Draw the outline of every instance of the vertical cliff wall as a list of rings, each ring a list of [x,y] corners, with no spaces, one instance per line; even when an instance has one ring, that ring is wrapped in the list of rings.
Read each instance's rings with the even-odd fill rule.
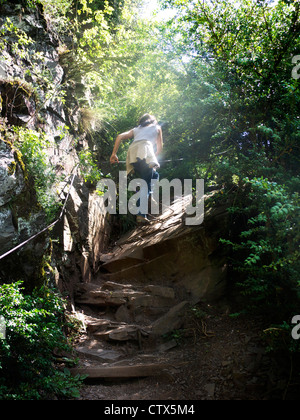
[[[0,63],[0,256],[42,230],[60,214],[59,203],[64,204],[70,185],[70,175],[76,173],[75,182],[71,189],[64,217],[55,227],[53,231],[47,231],[17,251],[0,261],[0,272],[1,282],[25,279],[28,286],[32,287],[41,281],[45,269],[61,288],[72,291],[72,281],[79,281],[83,276],[86,280],[92,271],[96,270],[100,255],[107,242],[110,228],[108,218],[104,210],[102,198],[92,189],[88,189],[82,179],[78,165],[78,152],[87,145],[89,139],[85,133],[79,129],[81,116],[80,105],[75,95],[76,85],[68,83],[62,62],[56,34],[50,31],[41,9],[29,9],[19,2],[0,5],[1,48]],[[25,158],[20,151],[29,135],[32,136],[29,143],[33,150],[35,142],[43,141],[46,146],[41,153],[41,160],[37,161],[35,171],[39,172],[38,165],[42,162],[46,169],[49,167],[54,180],[49,193],[57,206],[57,211],[49,216],[39,197],[36,182]],[[34,167],[34,151],[31,163]],[[47,200],[47,191],[43,200]],[[79,82],[81,89],[85,86]]]

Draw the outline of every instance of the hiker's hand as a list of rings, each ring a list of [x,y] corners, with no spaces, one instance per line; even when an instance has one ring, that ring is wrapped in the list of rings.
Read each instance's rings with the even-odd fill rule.
[[[119,160],[116,154],[112,154],[110,159],[110,163],[112,164],[119,163]]]

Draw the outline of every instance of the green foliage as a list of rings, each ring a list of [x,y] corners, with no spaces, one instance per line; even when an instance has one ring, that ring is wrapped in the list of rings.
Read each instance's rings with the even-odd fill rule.
[[[175,340],[178,345],[184,344],[183,343],[186,334],[186,330],[182,329],[180,330],[174,330],[167,334],[164,334],[163,337],[164,339],[169,340]]]
[[[65,398],[78,396],[78,390],[82,379],[78,377],[73,378],[68,370],[62,371],[55,369],[55,354],[62,352],[70,352],[71,348],[68,343],[63,330],[68,326],[64,319],[64,301],[53,291],[46,287],[37,290],[30,296],[22,293],[22,282],[0,286],[0,316],[4,317],[6,325],[6,339],[0,339],[0,400],[35,400],[51,398],[55,396]]]
[[[219,164],[225,160],[230,165],[238,166],[243,172],[243,176],[270,176],[266,172],[269,166],[284,165],[286,170],[295,171],[299,160],[299,126],[298,113],[300,97],[299,92],[299,82],[291,77],[292,66],[291,57],[297,53],[300,47],[297,29],[299,24],[300,7],[298,2],[287,2],[279,1],[276,5],[266,1],[242,0],[237,3],[224,1],[212,2],[199,0],[194,2],[192,8],[188,1],[183,0],[179,2],[170,0],[161,3],[179,8],[178,17],[168,24],[166,30],[170,38],[176,39],[178,46],[172,45],[173,51],[189,61],[186,65],[186,77],[182,77],[185,95],[177,107],[176,130],[180,136],[175,137],[174,148],[184,142],[188,151],[207,169],[213,168],[220,181],[225,181]],[[252,168],[259,169],[260,173],[251,174],[245,164],[248,158],[252,161]],[[205,176],[212,172],[208,170]]]
[[[246,179],[244,188],[248,189],[246,200],[242,204],[243,208],[236,206],[233,210],[233,214],[241,214],[248,220],[245,228],[239,232],[239,241],[221,240],[225,244],[230,245],[234,251],[233,258],[234,266],[242,275],[239,285],[242,289],[244,295],[248,297],[249,305],[266,313],[270,311],[276,311],[276,316],[289,313],[300,297],[298,276],[299,268],[299,246],[300,234],[298,221],[300,209],[298,193],[290,192],[287,187],[263,178]]]
[[[263,331],[263,338],[267,345],[266,350],[269,352],[282,352],[286,353],[287,352],[292,355],[296,353],[300,353],[300,345],[299,340],[294,340],[292,337],[292,328],[291,324],[285,321],[279,325],[273,325],[269,328]]]
[[[19,149],[23,157],[27,172],[28,172],[33,182],[38,201],[45,212],[48,222],[52,221],[61,205],[58,200],[57,194],[55,190],[55,185],[58,181],[58,178],[55,172],[55,168],[51,164],[46,149],[50,147],[50,143],[45,135],[36,131],[22,128],[18,129],[14,128],[17,135],[17,140],[15,144]]]
[[[38,42],[30,34],[26,33],[26,26],[22,25],[21,21],[5,16],[0,19],[1,26],[0,31],[0,52],[5,54],[4,57],[7,58],[7,52],[13,56],[19,68],[23,70],[24,77],[21,80],[20,86],[24,91],[30,85],[30,94],[34,93],[35,104],[37,108],[34,115],[36,115],[50,99],[59,101],[64,103],[65,91],[62,85],[55,80],[55,74],[49,66],[49,58]],[[13,110],[16,97],[9,98],[11,102],[9,105]],[[3,81],[13,83],[11,79]],[[6,118],[13,115],[7,113]],[[17,83],[18,79],[13,80]],[[30,122],[33,117],[31,114]],[[16,93],[20,94],[17,89]]]
[[[89,183],[94,184],[101,180],[103,176],[103,175],[99,169],[94,157],[92,153],[89,149],[85,149],[81,151],[80,151],[78,156],[79,156],[80,167],[81,173],[83,177],[85,182]]]
[[[44,9],[44,14],[46,18],[51,26],[52,30],[55,30],[56,33],[60,35],[60,36],[66,32],[70,29],[70,21],[67,15],[71,12],[73,5],[73,0],[35,0],[37,1],[32,3],[41,3]]]
[[[0,22],[2,23],[0,31],[0,51],[4,51],[7,46],[11,47],[13,53],[17,54],[21,58],[29,58],[29,46],[34,43],[28,34],[27,34],[21,29],[8,17],[7,17]]]

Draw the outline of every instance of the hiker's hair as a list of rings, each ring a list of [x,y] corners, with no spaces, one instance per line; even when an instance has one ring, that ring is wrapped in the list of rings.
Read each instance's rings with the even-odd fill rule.
[[[139,121],[139,126],[144,127],[145,127],[151,124],[157,124],[157,122],[156,118],[152,115],[148,114],[144,114]]]

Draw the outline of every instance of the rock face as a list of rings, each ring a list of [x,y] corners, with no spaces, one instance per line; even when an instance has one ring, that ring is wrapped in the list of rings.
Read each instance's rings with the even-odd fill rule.
[[[2,142],[0,145],[0,183],[1,187],[0,196],[0,207],[4,206],[11,201],[12,197],[19,195],[22,191],[24,187],[24,181],[23,174],[20,168],[15,161],[14,153],[8,145]]]
[[[68,188],[67,182],[73,173],[78,174],[71,190],[64,218],[55,228],[54,234],[60,241],[50,245],[48,232],[42,235],[12,255],[0,261],[0,281],[24,278],[34,286],[35,279],[43,269],[43,256],[52,253],[52,271],[55,272],[54,279],[59,287],[72,293],[74,283],[90,278],[99,265],[101,254],[108,241],[110,226],[104,207],[102,198],[85,186],[78,168],[79,159],[77,152],[88,143],[86,134],[78,130],[80,119],[80,105],[75,95],[76,84],[68,83],[59,52],[59,45],[55,35],[49,29],[41,11],[38,7],[30,9],[19,2],[4,2],[0,7],[0,25],[3,29],[0,56],[0,257],[15,246],[44,229],[49,223],[37,201],[34,189],[26,171],[26,165],[14,145],[16,135],[11,128],[13,126],[42,132],[47,139],[47,158],[57,174],[66,180],[55,186],[57,194],[63,203],[67,196]],[[24,34],[31,40],[27,49],[19,41],[17,33]],[[4,25],[8,18],[11,24]],[[82,90],[85,86],[79,81]],[[16,29],[9,30],[10,25]]]
[[[59,58],[53,38],[46,30],[46,24],[41,14],[36,10],[30,10],[20,4],[12,2],[6,2],[0,5],[0,24],[3,29],[1,49],[0,68],[0,256],[15,246],[29,238],[47,226],[43,212],[37,202],[33,186],[28,178],[22,156],[14,145],[16,134],[10,127],[22,127],[34,130],[41,130],[47,134],[49,142],[53,147],[49,149],[49,158],[55,166],[60,161],[56,139],[61,133],[58,128],[62,125],[63,112],[61,104],[56,101],[56,106],[45,99],[48,92],[48,87],[42,83],[40,77],[43,71],[48,72],[49,82],[56,83],[59,92],[64,71],[59,63]],[[0,276],[7,281],[25,277],[32,279],[33,287],[37,274],[41,268],[41,261],[48,246],[47,235],[43,235],[13,255],[0,262]],[[25,33],[30,39],[30,48],[25,49],[17,38],[17,34]],[[56,109],[56,118],[52,120],[52,113],[49,108]],[[10,25],[4,26],[9,18]],[[74,154],[68,161],[74,161]],[[70,138],[63,141],[70,143]],[[9,26],[14,27],[11,31]],[[15,48],[10,47],[15,44]]]
[[[19,195],[22,191],[24,187],[24,181],[22,172],[20,167],[16,164],[13,151],[11,149],[6,143],[2,142],[0,144],[0,186],[1,184],[0,193],[0,247],[1,253],[9,250],[9,248],[13,246],[14,241],[16,238],[16,232],[11,209],[9,205],[10,201]]]
[[[72,299],[77,284],[83,282],[88,283],[92,282],[94,274],[98,269],[100,262],[101,255],[107,247],[109,241],[111,230],[111,223],[110,218],[105,209],[103,198],[94,191],[90,191],[82,182],[79,177],[76,177],[74,184],[70,191],[69,199],[67,203],[65,216],[62,223],[59,227],[58,233],[60,237],[61,248],[58,249],[57,259],[61,275],[59,279],[58,285],[61,291],[67,291]]]

